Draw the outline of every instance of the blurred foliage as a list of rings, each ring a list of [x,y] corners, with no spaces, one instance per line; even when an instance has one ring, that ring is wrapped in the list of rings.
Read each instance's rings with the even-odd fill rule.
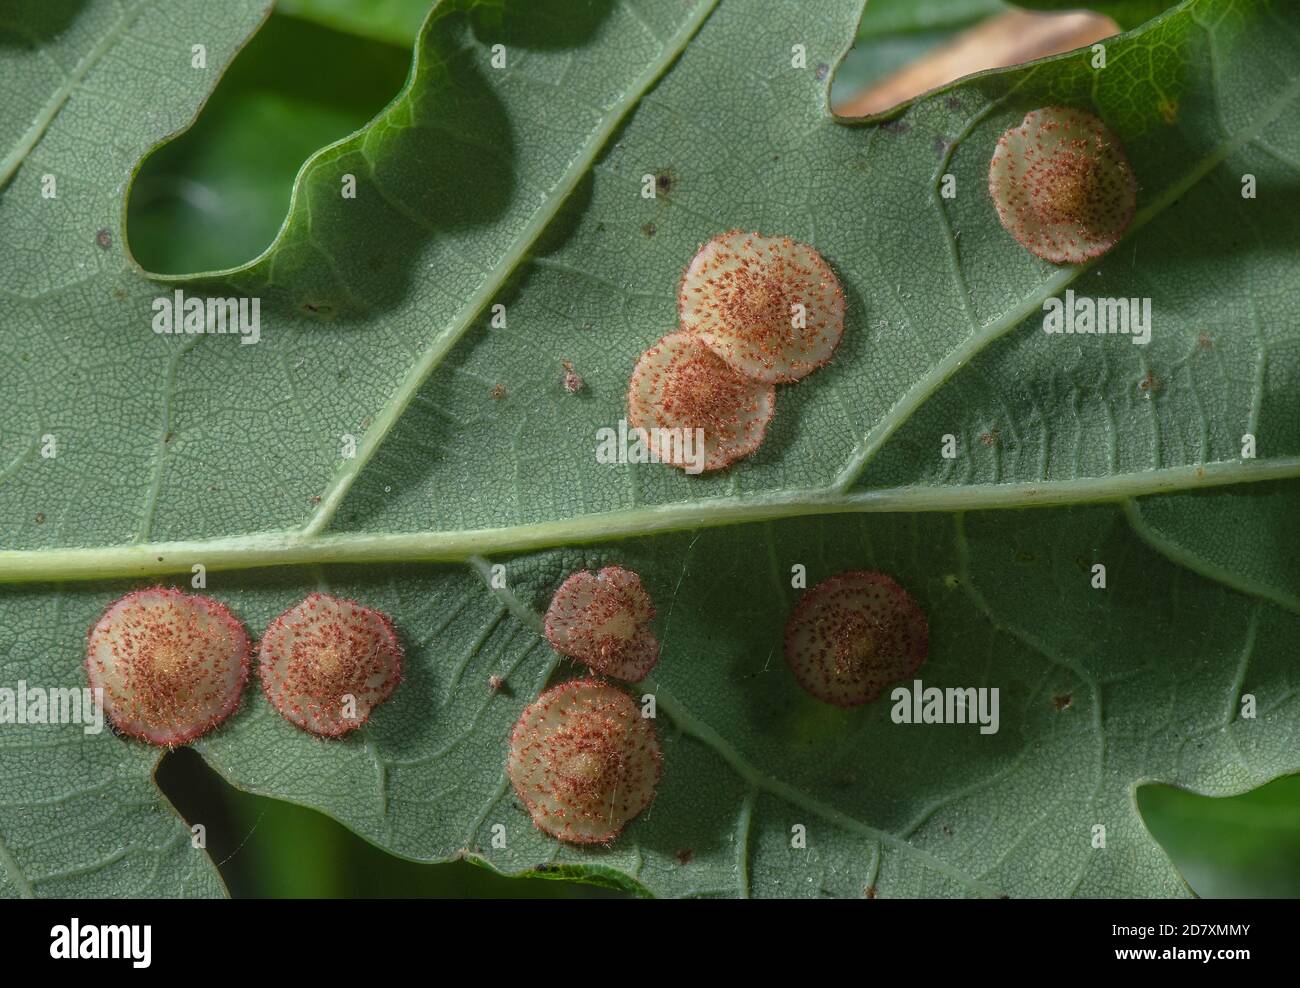
[[[410,42],[427,6],[424,0],[285,0],[240,56],[191,130],[151,155],[138,174],[129,204],[130,243],[138,261],[150,271],[176,273],[228,267],[247,261],[269,245],[287,211],[294,176],[310,153],[357,130],[396,95],[408,71]],[[157,781],[187,821],[207,827],[208,847],[233,895],[241,897],[477,897],[540,898],[617,895],[602,889],[565,882],[507,878],[467,862],[426,866],[390,856],[314,810],[236,791],[187,748],[165,758]],[[1144,818],[1194,890],[1205,897],[1300,897],[1300,776],[1291,776],[1234,798],[1208,798],[1165,786],[1143,786],[1136,797]],[[857,44],[835,77],[836,94],[850,92],[881,78],[981,18],[1006,7],[1000,0],[875,0],[867,6]]]
[[[279,0],[276,7],[277,13],[314,21],[338,31],[353,34],[406,48],[410,48],[430,6],[429,0]]]
[[[1126,31],[1135,28],[1176,4],[1179,0],[1015,0],[1016,5],[1027,9],[1053,11],[1086,7],[1111,17]]]
[[[1009,9],[1003,0],[870,0],[863,14],[855,44],[835,74],[832,89],[832,106],[839,103],[935,49],[978,21]]]

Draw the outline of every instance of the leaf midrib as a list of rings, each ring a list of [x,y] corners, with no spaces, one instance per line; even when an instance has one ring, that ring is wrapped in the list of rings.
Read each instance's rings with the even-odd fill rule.
[[[834,513],[967,511],[1123,501],[1138,496],[1300,477],[1299,456],[1267,460],[1229,461],[1059,482],[894,488],[842,493],[830,488],[719,498],[582,515],[572,518],[496,528],[426,532],[308,534],[294,529],[212,539],[78,548],[0,551],[0,583],[148,577],[188,571],[196,560],[213,572],[276,566],[372,563],[464,563],[474,558],[726,525]]]

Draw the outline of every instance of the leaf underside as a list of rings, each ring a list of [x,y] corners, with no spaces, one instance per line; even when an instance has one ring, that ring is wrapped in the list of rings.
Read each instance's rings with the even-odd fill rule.
[[[81,686],[85,631],[114,597],[147,581],[185,585],[194,563],[254,635],[311,589],[351,596],[393,615],[408,651],[407,681],[362,730],[342,741],[313,740],[277,716],[254,685],[234,718],[194,747],[234,786],[322,810],[389,852],[424,862],[469,855],[505,872],[584,878],[660,896],[1180,896],[1189,891],[1140,820],[1133,789],[1152,780],[1223,796],[1300,769],[1298,710],[1300,349],[1295,252],[1300,162],[1300,28],[1281,1],[1190,0],[1108,44],[1104,71],[1083,52],[963,80],[875,124],[835,119],[826,108],[832,72],[854,37],[862,0],[744,4],[740,0],[436,3],[421,31],[406,89],[370,126],[307,161],[275,244],[245,268],[184,279],[151,278],[131,262],[121,221],[134,170],[150,149],[186,128],[269,6],[262,0],[101,0],[66,6],[27,1],[0,15],[0,596],[0,685]],[[814,244],[836,268],[849,299],[845,340],[831,365],[781,393],[765,445],[723,474],[689,477],[660,464],[599,465],[594,433],[623,417],[626,382],[640,352],[675,326],[676,279],[699,243],[731,227],[783,234]],[[549,681],[576,673],[537,632],[551,593],[572,570],[616,563],[639,572],[656,603],[662,661],[638,692],[655,693],[665,769],[656,802],[610,848],[568,848],[534,830],[504,779],[506,737],[519,712]],[[79,726],[0,727],[0,895],[221,895],[217,870],[151,782],[157,751]],[[1001,726],[893,724],[887,699],[847,712],[820,705],[796,687],[780,652],[796,564],[815,582],[847,568],[888,571],[927,609],[932,638],[925,685],[998,688]],[[1142,186],[1134,228],[1108,257],[1061,269],[1026,254],[1002,229],[985,192],[988,159],[1001,131],[1049,103],[1090,108],[1120,136]],[[1153,299],[1152,343],[1041,333],[1042,301],[1062,292]],[[174,292],[261,297],[261,342],[153,333],[151,303]],[[562,388],[566,359],[587,385],[577,396]],[[487,566],[506,563],[507,588],[493,588]],[[343,174],[356,176],[356,199],[338,195]],[[791,68],[791,45],[805,45],[807,68]],[[193,43],[206,45],[207,68],[191,67]],[[1258,199],[1241,196],[1243,174],[1256,176]]]

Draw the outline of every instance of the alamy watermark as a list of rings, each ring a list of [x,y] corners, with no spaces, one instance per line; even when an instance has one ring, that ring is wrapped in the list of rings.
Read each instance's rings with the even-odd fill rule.
[[[986,735],[998,733],[999,725],[999,688],[925,687],[919,678],[910,687],[900,686],[893,689],[890,695],[894,705],[891,710],[891,719],[897,724],[980,724],[979,732]]]
[[[100,924],[81,924],[78,917],[72,917],[68,925],[54,925],[50,931],[51,942],[49,952],[52,959],[118,959],[131,961],[134,969],[143,969],[151,966],[152,925],[129,924],[116,925]]]
[[[154,299],[152,327],[156,334],[194,335],[211,334],[239,334],[241,344],[254,344],[260,341],[260,297],[186,297],[182,290],[177,289],[171,297],[163,296]]]
[[[1043,302],[1043,331],[1049,334],[1105,335],[1110,334],[1130,335],[1132,344],[1145,345],[1150,342],[1152,323],[1151,298],[1095,298],[1087,296],[1076,296],[1072,289],[1067,289],[1064,300],[1053,296]]]
[[[700,474],[703,470],[706,458],[704,429],[660,428],[629,428],[626,419],[620,419],[617,428],[603,427],[597,430],[596,461],[602,464],[644,463],[649,462],[681,465],[687,474]]]
[[[60,687],[46,688],[28,685],[25,680],[19,680],[15,688],[0,687],[0,726],[20,725],[81,724],[86,735],[96,735],[102,732],[104,725],[103,688],[74,688]]]

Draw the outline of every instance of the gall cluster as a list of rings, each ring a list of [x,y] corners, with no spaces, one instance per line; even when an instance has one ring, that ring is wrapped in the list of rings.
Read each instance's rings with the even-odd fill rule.
[[[701,247],[685,271],[678,293],[680,331],[663,337],[640,356],[629,386],[629,422],[664,461],[684,469],[689,465],[678,444],[666,450],[653,439],[666,431],[675,435],[704,433],[704,471],[719,470],[757,450],[775,410],[775,384],[795,382],[830,360],[843,334],[845,297],[835,273],[815,249],[786,237],[766,237],[742,231],[732,231],[716,236]]]
[[[112,603],[89,632],[85,667],[91,688],[102,688],[104,712],[119,733],[164,746],[182,745],[213,730],[235,711],[250,673],[252,647],[244,626],[223,604],[209,597],[156,586],[131,593]],[[274,707],[293,724],[318,736],[337,737],[359,728],[400,683],[403,651],[391,621],[378,611],[322,594],[313,594],[274,620],[260,643],[258,670],[263,690]]]
[[[538,829],[565,841],[576,843],[608,843],[653,800],[660,773],[660,747],[653,726],[626,692],[600,679],[588,678],[562,684],[546,691],[522,713],[510,737],[507,774]],[[555,649],[601,675],[639,683],[659,661],[659,644],[650,626],[656,610],[637,573],[612,565],[596,572],[580,571],[569,576],[555,593],[544,620],[544,634]]]

